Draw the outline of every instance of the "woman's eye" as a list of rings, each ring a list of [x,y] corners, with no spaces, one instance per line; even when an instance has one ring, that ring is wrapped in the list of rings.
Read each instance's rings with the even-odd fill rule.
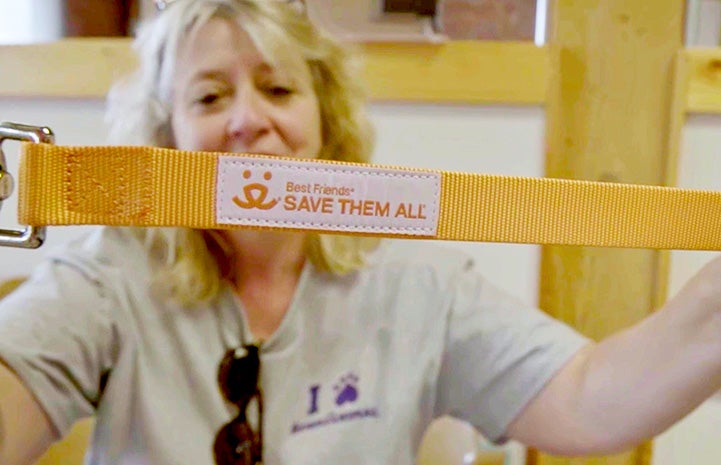
[[[209,93],[203,95],[196,99],[196,103],[198,103],[202,105],[211,105],[216,102],[220,99],[220,95],[217,93]]]
[[[289,95],[293,93],[293,90],[288,87],[282,86],[270,86],[266,88],[268,94],[274,97],[284,97]]]

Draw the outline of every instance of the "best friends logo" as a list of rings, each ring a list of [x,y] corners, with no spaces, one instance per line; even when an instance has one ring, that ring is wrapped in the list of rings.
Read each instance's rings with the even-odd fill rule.
[[[241,200],[237,195],[232,198],[233,202],[239,207],[245,209],[251,209],[256,208],[262,210],[268,210],[272,208],[278,203],[278,199],[265,202],[268,195],[268,187],[265,185],[257,182],[248,184],[243,187],[244,196],[244,200]],[[252,173],[250,169],[243,172],[243,178],[247,179],[251,177]],[[272,178],[272,174],[266,171],[263,177],[266,181],[270,181]]]
[[[254,225],[336,231],[379,232],[424,236],[433,236],[436,232],[440,183],[440,174],[436,173],[373,167],[326,164],[297,160],[282,160],[242,157],[224,156],[219,158],[216,213],[218,223]]]

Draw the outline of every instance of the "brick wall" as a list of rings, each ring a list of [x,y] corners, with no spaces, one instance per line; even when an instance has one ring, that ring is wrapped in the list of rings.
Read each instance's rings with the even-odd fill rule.
[[[532,41],[534,37],[536,6],[536,0],[439,0],[439,6],[436,19],[436,24],[440,32],[446,34],[452,39],[515,40],[523,40]]]

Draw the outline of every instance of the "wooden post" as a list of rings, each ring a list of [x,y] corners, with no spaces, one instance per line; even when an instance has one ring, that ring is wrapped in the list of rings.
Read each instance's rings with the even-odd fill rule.
[[[551,74],[547,104],[547,176],[600,181],[664,185],[669,177],[667,167],[674,57],[682,46],[685,0],[584,0],[555,0],[550,30]],[[653,310],[665,288],[666,272],[662,251],[569,247],[543,247],[541,265],[540,306],[552,315],[569,323],[585,334],[598,339],[640,320]],[[576,459],[552,457],[530,451],[528,463],[542,465],[647,465],[650,461],[650,444],[612,457]]]

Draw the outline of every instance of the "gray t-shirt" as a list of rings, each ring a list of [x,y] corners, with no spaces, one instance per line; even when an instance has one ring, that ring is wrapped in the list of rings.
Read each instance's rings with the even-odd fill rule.
[[[492,440],[501,440],[510,421],[587,340],[564,325],[496,290],[475,271],[471,260],[460,252],[424,244],[390,241],[364,270],[343,278],[325,274],[306,264],[288,312],[278,330],[261,348],[261,380],[264,402],[264,463],[269,464],[412,464],[424,429],[436,417],[447,413],[470,422]],[[59,438],[81,417],[96,415],[96,427],[86,462],[93,465],[211,465],[214,434],[235,415],[234,407],[224,402],[217,385],[217,366],[226,350],[252,340],[245,323],[241,304],[228,289],[215,303],[199,308],[180,308],[156,298],[149,288],[153,271],[139,242],[127,229],[105,227],[55,254],[18,290],[0,303],[0,357],[18,374],[46,410]]]

